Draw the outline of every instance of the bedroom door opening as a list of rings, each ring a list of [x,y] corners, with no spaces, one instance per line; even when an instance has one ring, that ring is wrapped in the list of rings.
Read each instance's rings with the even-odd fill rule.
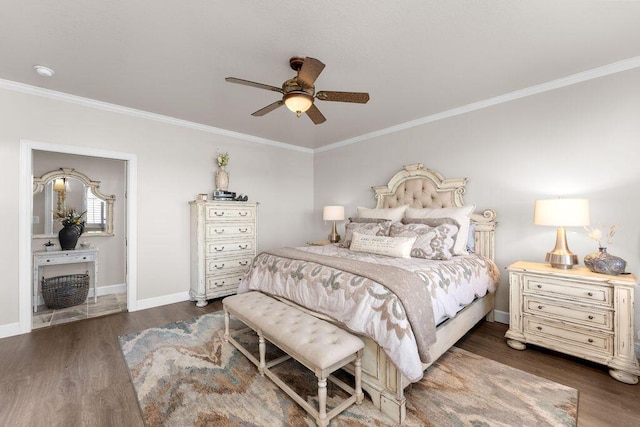
[[[19,333],[25,333],[38,328],[124,311],[135,311],[136,291],[135,271],[136,267],[135,250],[135,219],[136,159],[135,155],[81,147],[75,147],[21,140],[21,180],[20,203],[26,213],[20,220],[20,282]],[[49,230],[49,235],[39,230],[37,222],[48,220],[46,210],[40,213],[40,207],[33,196],[33,177],[41,177],[44,173],[62,168],[71,168],[100,183],[99,192],[115,196],[112,215],[112,230],[102,233],[83,233],[80,237],[74,253],[61,250],[55,230]],[[54,309],[44,305],[40,284],[42,277],[48,278],[71,274],[81,274],[86,272],[90,275],[89,295],[86,301],[79,304],[74,300],[73,306]],[[58,265],[47,264],[43,257],[53,259],[56,255],[64,261],[54,260]],[[49,241],[57,245],[49,254],[43,245]],[[70,188],[68,196],[83,191]],[[69,253],[80,261],[67,260]],[[79,200],[74,204],[83,204]]]

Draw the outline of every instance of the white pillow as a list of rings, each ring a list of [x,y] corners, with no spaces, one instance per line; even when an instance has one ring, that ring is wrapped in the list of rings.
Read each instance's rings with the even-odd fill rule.
[[[451,218],[458,222],[460,229],[457,235],[453,249],[454,255],[465,255],[469,253],[466,248],[470,225],[470,221],[471,215],[475,208],[475,205],[468,205],[470,206],[459,207],[439,208],[435,209],[425,208],[421,209],[411,208],[407,208],[405,214],[405,218]]]
[[[353,235],[350,247],[350,250],[357,252],[363,252],[400,258],[411,258],[411,250],[416,240],[416,237],[396,237],[378,236],[366,235],[355,232]]]
[[[407,208],[407,205],[403,205],[395,208],[388,208],[374,209],[362,207],[357,207],[358,218],[367,218],[384,219],[394,221],[401,221]]]

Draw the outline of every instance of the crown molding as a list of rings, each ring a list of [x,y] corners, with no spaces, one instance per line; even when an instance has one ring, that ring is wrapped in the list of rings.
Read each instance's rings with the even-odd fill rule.
[[[0,88],[42,97],[76,104],[88,107],[164,123],[209,133],[280,148],[312,154],[314,150],[307,148],[237,132],[163,115],[144,111],[83,97],[3,79],[0,79]]]
[[[617,73],[640,67],[640,55],[623,60],[554,80],[469,104],[390,127],[331,144],[315,149],[314,153],[324,152],[339,148],[385,135],[398,132],[418,126],[467,113],[485,108],[568,86]]]

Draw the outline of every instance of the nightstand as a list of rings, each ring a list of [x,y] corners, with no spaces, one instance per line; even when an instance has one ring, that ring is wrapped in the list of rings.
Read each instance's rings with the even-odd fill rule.
[[[312,241],[305,243],[309,246],[320,246],[331,245],[332,243],[328,240],[324,240],[320,241]]]
[[[640,367],[634,351],[633,327],[634,323],[634,289],[637,283],[633,275],[610,276],[591,272],[588,268],[578,267],[566,270],[553,268],[548,264],[518,261],[508,267],[510,288],[510,327],[505,336],[510,347],[523,351],[529,343],[602,364],[608,366],[610,375],[617,380],[629,384],[636,384],[640,375]]]

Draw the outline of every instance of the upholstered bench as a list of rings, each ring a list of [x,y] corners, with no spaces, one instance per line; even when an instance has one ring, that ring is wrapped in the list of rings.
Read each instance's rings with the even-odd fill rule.
[[[268,377],[311,415],[319,426],[326,426],[332,418],[354,403],[361,403],[363,398],[361,386],[361,358],[364,345],[362,340],[330,323],[317,318],[294,307],[259,292],[249,292],[227,297],[222,301],[225,315],[225,339],[230,342],[258,367],[260,374]],[[318,411],[272,372],[270,368],[290,358],[290,356],[314,372],[318,380]],[[232,315],[257,333],[259,344],[259,360],[233,337],[237,333],[230,333],[229,326],[230,315]],[[327,414],[326,410],[327,387],[327,378],[351,395]],[[330,374],[351,362],[354,362],[355,388],[352,388],[342,381]],[[287,354],[269,362],[265,360],[265,339]]]

